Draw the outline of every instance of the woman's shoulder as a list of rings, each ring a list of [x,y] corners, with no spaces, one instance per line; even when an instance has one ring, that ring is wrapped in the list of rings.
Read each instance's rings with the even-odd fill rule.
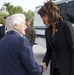
[[[67,21],[60,21],[58,24],[65,28],[68,27],[69,28],[73,28],[73,26],[71,22]]]
[[[65,26],[65,25],[69,26],[70,24],[72,26],[71,22],[67,21],[61,21],[60,23]]]
[[[71,22],[67,21],[63,21],[63,27],[68,27],[72,29],[73,29],[73,26]]]
[[[73,31],[74,33],[74,28],[72,24],[70,23],[72,22],[67,21],[63,21],[62,26],[65,31],[68,30],[72,31],[70,32],[73,33],[73,37],[74,35]]]

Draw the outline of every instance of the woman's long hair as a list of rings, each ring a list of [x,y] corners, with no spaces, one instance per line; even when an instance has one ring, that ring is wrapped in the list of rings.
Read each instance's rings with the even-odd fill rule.
[[[54,3],[50,1],[49,1],[45,3],[44,6],[41,7],[38,12],[39,15],[42,16],[48,15],[49,18],[52,24],[53,21],[54,23],[60,21],[58,20],[63,20],[62,16],[60,14],[60,10],[58,6]]]

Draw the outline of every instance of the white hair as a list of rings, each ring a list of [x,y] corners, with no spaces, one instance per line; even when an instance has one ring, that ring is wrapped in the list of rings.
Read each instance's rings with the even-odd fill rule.
[[[13,15],[6,18],[6,23],[8,30],[14,29],[13,26],[14,24],[18,24],[17,25],[22,21],[24,20],[25,23],[25,18],[24,14],[13,14]]]

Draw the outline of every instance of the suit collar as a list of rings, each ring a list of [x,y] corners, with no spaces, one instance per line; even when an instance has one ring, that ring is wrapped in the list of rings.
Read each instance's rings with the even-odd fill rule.
[[[52,49],[54,49],[53,45],[51,44],[50,37],[51,28],[50,24],[48,28],[47,26],[47,30],[46,35],[48,40],[46,41],[50,41],[47,43],[49,43]]]
[[[57,25],[56,23],[56,27],[57,29],[60,25],[62,21],[58,21]]]
[[[15,30],[11,30],[6,33],[8,34],[17,34],[21,36],[23,35],[19,33],[19,32]]]

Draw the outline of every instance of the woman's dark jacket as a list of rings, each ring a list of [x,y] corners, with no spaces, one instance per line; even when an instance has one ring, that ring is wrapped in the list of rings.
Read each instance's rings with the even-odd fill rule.
[[[52,75],[56,61],[58,62],[58,68],[60,72],[61,75],[74,75],[74,30],[71,23],[69,22],[67,22],[59,21],[56,26],[54,38],[54,43],[53,47],[50,41],[51,26],[50,24],[49,27],[46,28],[45,32],[46,44],[47,50],[45,56],[43,60],[43,62],[45,62],[48,67],[49,60],[50,61],[51,59],[50,66],[50,71],[51,75]]]

